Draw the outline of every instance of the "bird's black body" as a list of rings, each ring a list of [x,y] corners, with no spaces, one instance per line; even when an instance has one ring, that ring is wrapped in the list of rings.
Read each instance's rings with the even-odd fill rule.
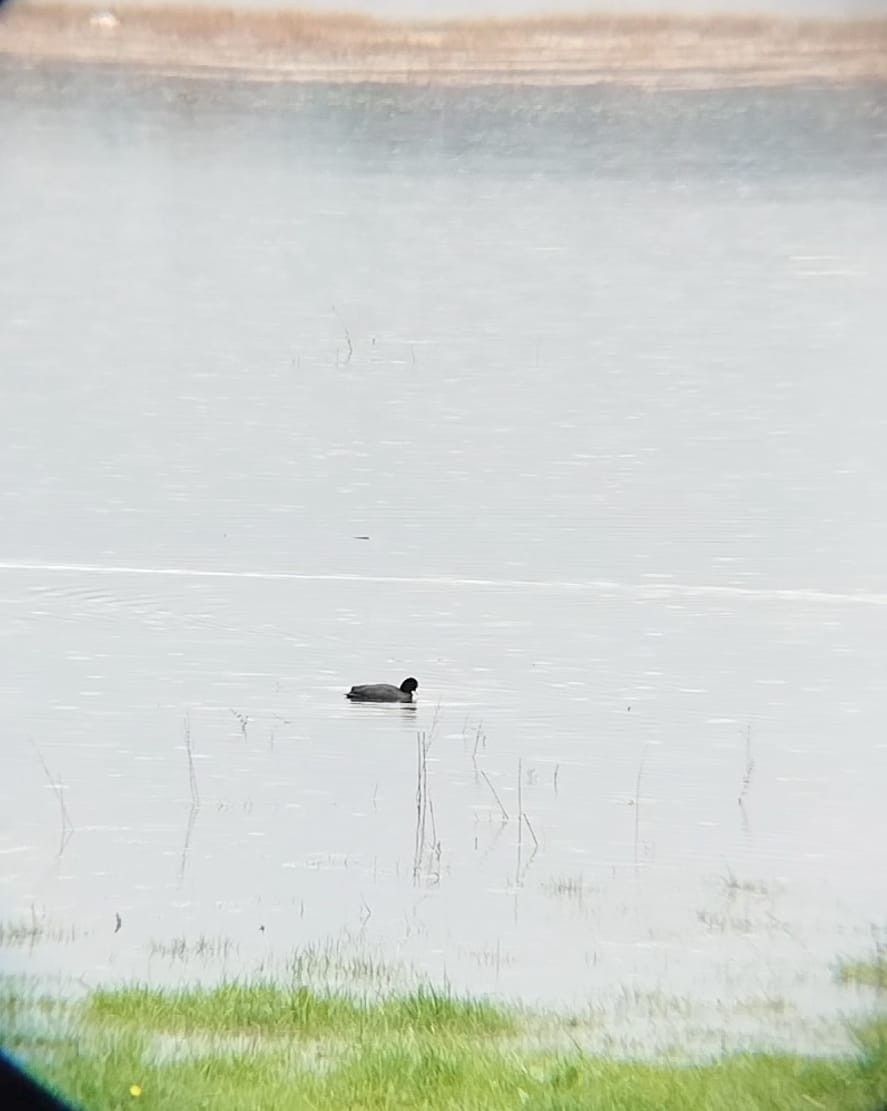
[[[408,703],[413,702],[413,692],[418,689],[418,681],[411,677],[404,680],[399,687],[387,683],[359,685],[353,686],[346,696],[349,700],[365,702],[385,702]]]

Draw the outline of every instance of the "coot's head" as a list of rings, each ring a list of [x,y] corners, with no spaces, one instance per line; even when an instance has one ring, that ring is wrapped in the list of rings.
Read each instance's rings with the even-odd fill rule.
[[[408,677],[400,684],[400,690],[404,693],[410,695],[418,689],[418,683],[416,679],[412,677]]]

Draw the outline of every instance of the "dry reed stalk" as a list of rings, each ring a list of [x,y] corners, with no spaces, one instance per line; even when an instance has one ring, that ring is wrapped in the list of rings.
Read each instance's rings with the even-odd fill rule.
[[[229,707],[229,711],[238,721],[241,733],[245,742],[248,740],[247,731],[249,716],[241,713],[233,708]]]
[[[751,743],[751,725],[749,724],[746,731],[745,756],[746,761],[745,770],[742,781],[740,793],[738,797],[738,805],[743,808],[745,799],[749,790],[755,766],[755,762],[752,754]]]
[[[426,733],[419,731],[417,735],[417,778],[416,801],[416,821],[413,868],[414,881],[418,877],[425,851],[426,833],[426,825],[428,806],[427,779],[427,746]]]
[[[188,762],[189,782],[191,800],[179,866],[179,885],[183,882],[186,869],[192,835],[200,808],[200,796],[194,759],[190,722],[190,717],[187,713],[184,718],[183,731],[185,748]]]
[[[639,764],[636,781],[636,789],[634,803],[635,807],[634,836],[634,861],[636,867],[638,863],[639,851],[640,804],[642,779],[646,755],[646,745],[644,746]]]
[[[64,787],[59,778],[52,774],[37,743],[29,735],[28,739],[36,753],[48,782],[54,793],[59,805],[60,827],[60,840],[58,852],[59,858],[63,853],[68,843],[75,831],[64,798]]]
[[[184,721],[184,740],[188,763],[190,792],[192,808],[198,808],[200,804],[200,798],[193,753],[190,723],[189,715],[186,714]]]
[[[509,821],[510,817],[492,783],[485,771],[481,770],[480,773],[490,789],[499,807],[505,822]]]
[[[350,362],[353,356],[353,345],[350,333],[341,315],[334,304],[331,309],[339,322],[343,330],[346,339],[348,351],[345,359],[343,365],[347,366]],[[337,353],[337,366],[338,364],[338,351]]]
[[[476,760],[478,749],[483,740],[483,747],[486,748],[486,737],[482,730],[482,722],[480,722],[477,727],[475,737],[475,741],[471,759]]]
[[[518,763],[517,776],[517,801],[518,807],[517,830],[517,882],[520,883],[521,863],[523,832],[523,816],[524,818],[522,803],[522,761],[519,757]]]
[[[534,845],[534,850],[538,850],[539,846],[539,843],[528,815],[524,814],[523,817],[529,831],[533,839]]]

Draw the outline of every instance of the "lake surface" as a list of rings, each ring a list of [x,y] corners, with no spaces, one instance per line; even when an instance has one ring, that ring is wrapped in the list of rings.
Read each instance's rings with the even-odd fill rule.
[[[455,90],[241,85],[4,65],[0,70],[2,439],[0,443],[0,741],[3,747],[1,920],[40,926],[39,943],[2,949],[3,966],[104,982],[135,976],[161,982],[284,969],[294,950],[322,953],[345,979],[353,953],[467,990],[605,1015],[600,1045],[649,1049],[675,1042],[845,1047],[841,1017],[871,1004],[832,983],[839,956],[865,956],[886,919],[887,393],[883,371],[887,274],[887,103],[882,90],[813,88],[668,95],[616,90]],[[416,707],[351,706],[341,695],[353,682],[399,681],[412,673],[421,683]]]

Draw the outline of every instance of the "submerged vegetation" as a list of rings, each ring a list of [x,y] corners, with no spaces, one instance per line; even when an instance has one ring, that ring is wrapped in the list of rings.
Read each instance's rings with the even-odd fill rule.
[[[887,991],[887,928],[873,927],[874,951],[868,958],[842,961],[837,968],[837,978],[841,983],[883,991]]]
[[[873,959],[845,962],[840,965],[838,971],[838,977],[840,982],[887,991],[887,954],[881,954]]]
[[[226,1109],[415,1108],[506,1109],[633,1111],[742,1111],[821,1108],[830,1111],[875,1111],[887,1101],[887,1021],[874,1023],[859,1033],[857,1054],[845,1059],[818,1059],[791,1055],[741,1054],[702,1064],[613,1061],[585,1054],[569,1033],[575,1020],[559,1020],[559,1038],[552,1019],[424,988],[405,995],[367,999],[258,982],[166,991],[139,986],[97,991],[77,1003],[50,999],[12,980],[0,990],[0,1030],[3,1042],[45,1081],[93,1111],[127,1106]]]
[[[877,940],[875,951],[870,957],[851,961],[841,961],[837,969],[837,978],[839,983],[850,984],[857,988],[873,988],[877,991],[887,991],[887,945],[883,941]]]

